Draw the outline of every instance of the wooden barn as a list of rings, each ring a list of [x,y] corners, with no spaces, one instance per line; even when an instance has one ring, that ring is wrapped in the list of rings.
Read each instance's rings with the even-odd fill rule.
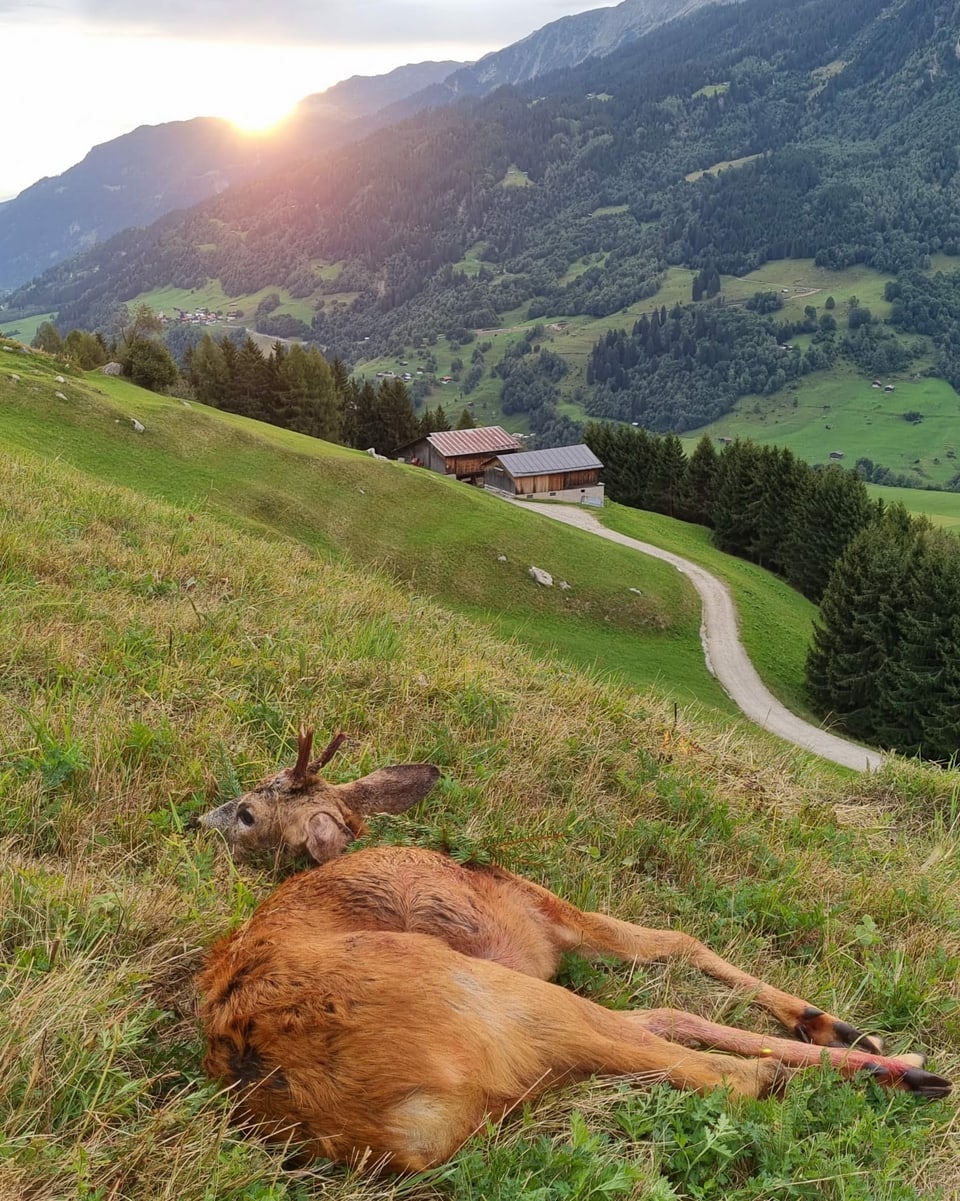
[[[508,494],[528,498],[549,498],[595,505],[603,505],[604,488],[598,477],[603,464],[585,444],[499,456],[487,465],[484,474],[485,486]]]
[[[498,455],[506,457],[520,449],[521,443],[499,426],[470,429],[435,432],[398,448],[395,455],[405,461],[473,483],[482,484],[485,464]]]

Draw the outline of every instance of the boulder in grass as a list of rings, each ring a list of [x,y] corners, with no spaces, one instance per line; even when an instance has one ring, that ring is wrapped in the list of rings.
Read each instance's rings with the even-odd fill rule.
[[[123,369],[121,364],[116,362],[110,362],[103,366],[101,370],[104,375],[111,376],[121,376]]]

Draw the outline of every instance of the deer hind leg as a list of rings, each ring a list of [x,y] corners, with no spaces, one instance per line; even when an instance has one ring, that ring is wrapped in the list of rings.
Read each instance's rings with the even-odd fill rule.
[[[834,1047],[856,1047],[878,1055],[883,1050],[879,1040],[868,1037],[851,1025],[827,1013],[795,995],[779,990],[731,964],[692,937],[681,932],[646,928],[600,913],[583,912],[545,890],[537,888],[536,904],[542,916],[550,922],[554,937],[562,950],[579,952],[587,956],[608,955],[627,961],[644,963],[675,959],[686,961],[734,989],[746,992],[753,1003],[767,1010],[799,1040],[819,1046]]]
[[[827,1062],[845,1078],[861,1072],[870,1073],[881,1085],[913,1092],[927,1099],[943,1098],[952,1091],[950,1081],[924,1070],[925,1056],[909,1054],[899,1057],[886,1057],[857,1049],[824,1048],[780,1038],[773,1038],[752,1032],[717,1024],[680,1010],[672,1009],[657,1009],[646,1011],[636,1011],[631,1015],[640,1025],[661,1037],[687,1045],[713,1048],[746,1056],[761,1058],[773,1057],[783,1064],[797,1069]]]
[[[692,1038],[686,1041],[674,1040],[665,1023],[646,1022],[647,1011],[612,1011],[562,990],[562,995],[573,1001],[579,1020],[558,1034],[546,1023],[543,1029],[551,1039],[555,1064],[566,1064],[566,1076],[578,1078],[594,1074],[640,1076],[650,1083],[666,1082],[679,1089],[703,1092],[723,1085],[742,1095],[758,1098],[780,1090],[788,1075],[777,1055],[747,1057],[689,1049]],[[710,1040],[700,1040],[702,1044],[710,1045]]]

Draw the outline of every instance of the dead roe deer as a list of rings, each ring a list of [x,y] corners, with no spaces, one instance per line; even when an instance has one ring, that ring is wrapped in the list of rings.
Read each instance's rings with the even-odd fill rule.
[[[558,1083],[597,1074],[637,1076],[703,1092],[721,1084],[754,1097],[776,1088],[793,1070],[828,1059],[844,1076],[866,1070],[882,1083],[933,1098],[948,1094],[950,1083],[922,1069],[922,1056],[883,1057],[878,1046],[847,1023],[732,966],[687,934],[645,928],[599,913],[583,912],[545,889],[498,867],[460,864],[442,854],[417,848],[375,847],[342,856],[370,813],[400,813],[424,798],[440,774],[429,764],[394,765],[342,786],[326,782],[317,774],[342,740],[335,739],[321,758],[311,762],[312,731],[301,731],[297,763],[201,818],[202,825],[219,830],[235,850],[306,853],[323,865],[288,878],[238,930],[213,945],[200,978],[208,1075],[234,1087],[242,1115],[268,1137],[303,1142],[311,1155],[413,1171],[444,1161],[483,1124]],[[679,957],[746,994],[801,1041],[765,1036],[715,1024],[678,1010],[610,1011],[549,982],[567,951],[640,963]]]

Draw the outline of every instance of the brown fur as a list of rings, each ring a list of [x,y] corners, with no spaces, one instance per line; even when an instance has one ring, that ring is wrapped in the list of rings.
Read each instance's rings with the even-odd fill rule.
[[[845,1075],[869,1067],[882,1082],[940,1096],[947,1083],[916,1069],[916,1058],[885,1059],[852,1027],[736,968],[686,934],[642,928],[607,915],[583,912],[545,889],[499,868],[461,865],[438,853],[414,848],[368,848],[290,878],[262,903],[248,922],[213,946],[200,979],[208,1044],[206,1072],[236,1088],[242,1112],[270,1137],[302,1140],[311,1154],[414,1171],[445,1160],[483,1123],[564,1080],[594,1074],[637,1075],[702,1092],[724,1082],[735,1092],[760,1096],[791,1070],[829,1058]],[[804,1041],[773,1039],[709,1023],[676,1010],[611,1012],[548,982],[567,950],[640,962],[680,957],[749,996]],[[365,813],[382,807],[395,813],[424,795],[425,766],[408,764],[342,787]],[[276,827],[289,845],[302,840],[287,830],[310,822],[309,797],[299,789],[288,805],[277,801]],[[350,830],[361,820],[332,785],[315,782],[319,812]],[[688,1049],[688,1043],[733,1051],[749,1059]],[[859,1041],[867,1050],[839,1048]]]

